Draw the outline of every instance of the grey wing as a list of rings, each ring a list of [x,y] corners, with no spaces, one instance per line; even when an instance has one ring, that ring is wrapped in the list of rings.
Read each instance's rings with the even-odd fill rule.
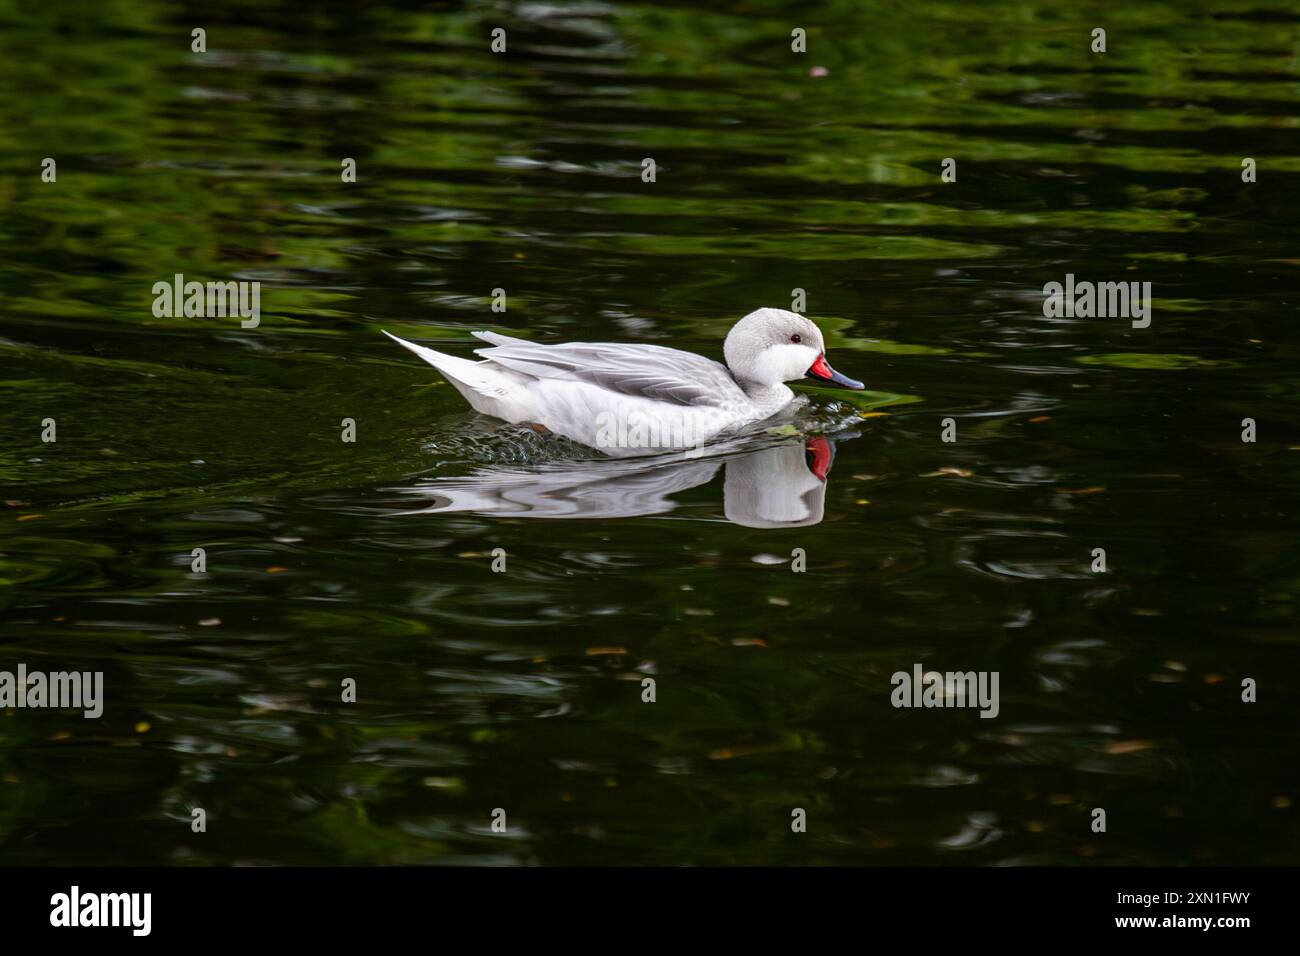
[[[475,336],[494,344],[491,348],[477,349],[476,353],[507,368],[538,378],[556,378],[587,382],[618,393],[688,406],[718,406],[744,399],[744,395],[725,366],[696,354],[654,345],[609,343],[571,343],[547,345],[487,332],[475,332]]]

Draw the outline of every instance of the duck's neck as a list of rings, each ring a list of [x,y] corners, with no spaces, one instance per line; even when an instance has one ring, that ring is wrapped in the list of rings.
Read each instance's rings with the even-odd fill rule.
[[[752,403],[766,414],[772,414],[784,407],[795,397],[793,391],[783,383],[771,384],[763,384],[751,381],[738,380],[738,383]]]

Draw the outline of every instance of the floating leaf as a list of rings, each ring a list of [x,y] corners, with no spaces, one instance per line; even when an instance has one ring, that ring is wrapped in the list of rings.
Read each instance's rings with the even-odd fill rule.
[[[1149,740],[1129,740],[1109,743],[1104,749],[1107,754],[1116,755],[1137,752],[1150,749],[1156,746],[1155,743]]]
[[[1075,360],[1082,364],[1108,366],[1130,369],[1145,370],[1179,370],[1222,366],[1230,363],[1200,358],[1193,356],[1171,353],[1108,353],[1100,355],[1079,357]]]

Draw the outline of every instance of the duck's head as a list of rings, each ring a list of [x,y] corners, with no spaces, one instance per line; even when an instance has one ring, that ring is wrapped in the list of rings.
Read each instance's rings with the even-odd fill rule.
[[[832,369],[825,359],[823,336],[815,324],[805,316],[779,309],[761,307],[738,321],[729,332],[724,343],[724,355],[730,371],[739,382],[770,386],[807,377],[826,384],[852,389],[864,389],[863,383],[844,376]]]

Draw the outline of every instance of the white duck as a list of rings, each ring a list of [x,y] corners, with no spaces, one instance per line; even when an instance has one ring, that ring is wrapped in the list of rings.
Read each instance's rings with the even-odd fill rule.
[[[724,341],[725,365],[685,351],[654,345],[610,343],[542,344],[490,332],[472,333],[492,346],[475,350],[484,360],[474,361],[442,353],[384,333],[438,369],[475,410],[514,423],[539,425],[554,433],[618,457],[698,447],[727,432],[772,416],[793,401],[794,393],[783,383],[806,377],[849,389],[862,389],[864,384],[837,373],[825,361],[823,338],[815,323],[800,314],[762,307],[736,322]]]

